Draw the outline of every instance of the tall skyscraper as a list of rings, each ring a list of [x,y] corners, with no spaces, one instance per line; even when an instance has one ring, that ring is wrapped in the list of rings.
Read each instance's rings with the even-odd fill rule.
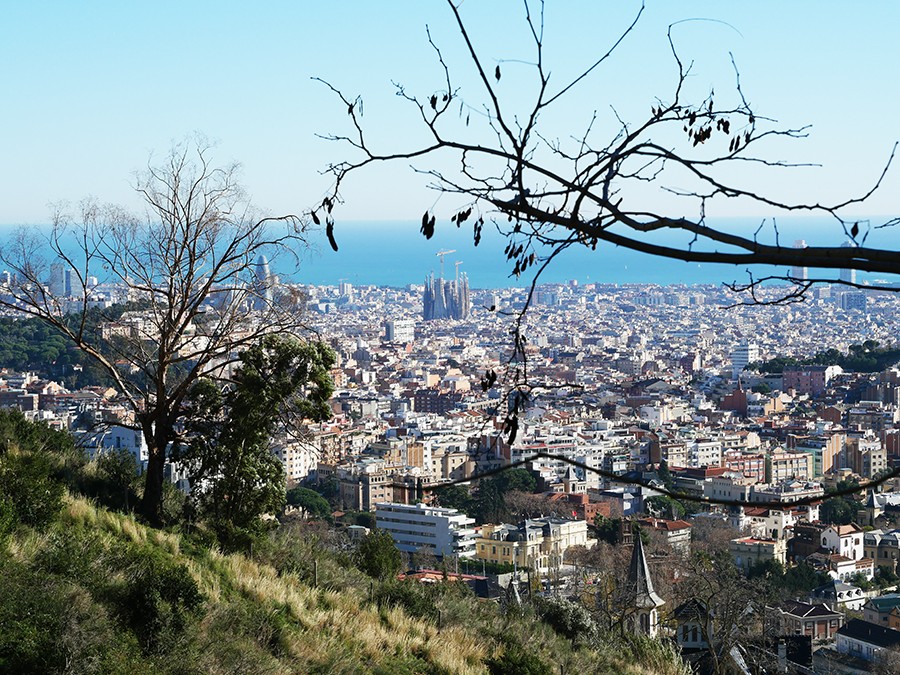
[[[269,306],[273,299],[273,289],[274,283],[266,255],[260,255],[257,260],[254,267],[253,294],[252,302],[254,310],[262,310]]]
[[[854,284],[856,283],[856,269],[847,269],[845,268],[840,270],[840,281],[847,283]],[[847,240],[842,244],[842,248],[856,248],[856,244],[852,240]]]
[[[791,275],[794,279],[803,280],[808,280],[808,268],[801,265],[792,266]],[[794,242],[794,249],[803,249],[807,248],[806,240],[799,239]]]
[[[54,263],[50,265],[49,293],[54,297],[61,298],[66,296],[66,286],[65,281],[66,273],[64,265],[60,263]]]

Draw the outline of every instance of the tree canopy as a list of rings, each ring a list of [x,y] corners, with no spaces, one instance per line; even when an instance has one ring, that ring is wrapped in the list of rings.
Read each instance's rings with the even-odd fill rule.
[[[401,553],[396,547],[390,533],[384,530],[374,529],[361,541],[355,553],[356,564],[361,570],[370,576],[380,580],[385,580],[394,577],[401,571],[402,559]]]
[[[831,348],[819,352],[813,356],[805,359],[792,357],[776,357],[766,361],[750,364],[747,368],[766,374],[780,374],[788,366],[809,366],[814,365],[839,366],[844,370],[854,372],[868,373],[879,372],[895,365],[900,361],[900,348],[889,346],[881,347],[877,341],[867,340],[860,344],[853,344],[848,347],[847,353]]]

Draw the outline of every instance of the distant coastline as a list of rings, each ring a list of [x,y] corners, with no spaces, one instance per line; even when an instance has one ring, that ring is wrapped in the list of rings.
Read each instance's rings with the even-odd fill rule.
[[[518,279],[508,276],[512,266],[503,255],[504,237],[486,225],[480,246],[474,247],[471,226],[457,227],[448,221],[439,221],[433,238],[427,241],[419,232],[419,224],[411,221],[337,221],[335,232],[340,251],[332,251],[321,228],[309,233],[310,250],[299,250],[299,269],[294,260],[276,258],[271,261],[272,271],[289,281],[313,285],[336,285],[343,281],[358,285],[402,287],[411,284],[421,284],[429,274],[440,275],[439,250],[454,250],[445,256],[444,276],[451,279],[456,273],[456,262],[460,262],[459,273],[467,273],[472,289],[485,289],[529,286],[533,277],[532,269]],[[749,281],[745,266],[691,263],[651,257],[641,253],[601,244],[595,251],[576,246],[560,255],[541,276],[541,283],[564,283],[574,279],[580,284],[596,283],[609,284],[705,285]],[[838,246],[845,238],[833,220],[806,218],[802,219],[778,219],[779,240],[789,247],[796,238]],[[724,225],[752,235],[761,219],[734,218],[719,221]],[[787,268],[755,267],[752,272],[756,278],[768,274],[788,274]],[[687,238],[670,235],[654,239],[662,244],[687,246]],[[774,241],[773,230],[769,226],[760,237]],[[8,235],[15,227],[0,225],[0,236]],[[891,239],[887,230],[876,232],[879,240]],[[874,236],[868,243],[874,246],[879,245]]]
[[[337,223],[335,234],[340,248],[336,254],[329,247],[322,232],[316,232],[309,238],[315,249],[302,256],[298,282],[319,285],[337,285],[341,279],[354,284],[385,286],[402,286],[421,283],[428,274],[440,275],[440,262],[436,255],[440,250],[456,250],[445,256],[445,276],[450,279],[456,272],[455,262],[462,261],[458,271],[467,273],[472,289],[523,287],[532,283],[532,270],[518,279],[509,277],[512,265],[506,261],[503,252],[505,241],[496,231],[486,229],[479,247],[473,245],[471,227],[439,222],[434,237],[427,241],[419,232],[419,224],[414,222],[356,222]],[[583,247],[573,247],[559,256],[541,276],[541,283],[562,283],[575,279],[579,283],[685,285],[715,284],[750,281],[745,266],[691,263],[651,257],[641,253],[601,244],[595,252]],[[795,239],[805,238],[839,246],[845,238],[835,223],[822,219],[778,220],[779,239],[789,247]],[[751,235],[761,222],[756,219],[727,219],[726,224]],[[788,268],[755,267],[752,272],[756,278],[768,274],[788,274]],[[671,235],[657,238],[659,242],[686,246],[688,238]],[[820,235],[827,227],[830,232],[827,238]],[[765,234],[775,238],[769,227]]]

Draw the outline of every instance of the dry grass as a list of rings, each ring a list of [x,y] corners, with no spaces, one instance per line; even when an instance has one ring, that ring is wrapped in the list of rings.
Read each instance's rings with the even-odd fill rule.
[[[457,604],[445,617],[445,627],[439,631],[433,622],[413,617],[397,606],[378,608],[369,602],[367,588],[314,588],[292,573],[281,574],[273,567],[240,555],[205,549],[198,554],[176,534],[148,529],[129,516],[99,509],[88,500],[70,496],[62,517],[64,524],[96,528],[109,537],[160,549],[187,568],[207,600],[205,614],[197,626],[197,638],[203,654],[201,670],[212,673],[241,672],[366,672],[381,664],[408,661],[417,663],[428,662],[443,672],[467,674],[486,673],[485,659],[503,651],[495,636],[511,635],[553,665],[564,659],[566,672],[615,672],[643,675],[654,672],[678,675],[678,668],[622,661],[623,655],[609,650],[571,650],[571,645],[545,625],[530,618],[503,617],[490,603]],[[10,553],[22,560],[32,559],[45,542],[42,536],[23,536],[11,540]],[[255,618],[241,624],[240,607],[255,607]],[[277,632],[277,651],[259,636]],[[263,630],[255,630],[251,621],[263,621]]]

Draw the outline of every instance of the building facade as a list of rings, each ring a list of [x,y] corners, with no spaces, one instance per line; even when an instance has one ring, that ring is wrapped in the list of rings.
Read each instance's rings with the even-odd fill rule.
[[[437,556],[472,557],[475,553],[475,537],[474,520],[455,509],[432,507],[422,504],[409,505],[394,503],[377,503],[375,510],[377,527],[390,533],[398,549],[412,554],[425,548]]]

